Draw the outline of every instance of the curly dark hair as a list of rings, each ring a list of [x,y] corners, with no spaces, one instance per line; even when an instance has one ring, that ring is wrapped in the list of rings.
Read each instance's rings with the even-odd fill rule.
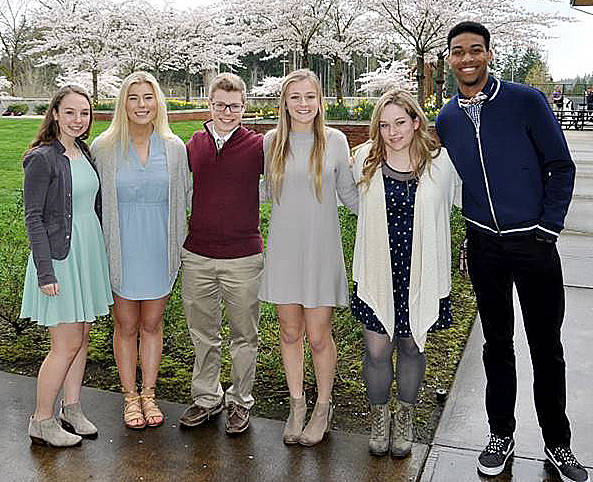
[[[469,21],[463,21],[454,26],[449,32],[447,38],[447,44],[449,51],[451,47],[451,42],[453,38],[464,33],[471,33],[476,34],[484,38],[484,44],[486,51],[490,50],[490,33],[487,28],[483,25],[477,22]]]

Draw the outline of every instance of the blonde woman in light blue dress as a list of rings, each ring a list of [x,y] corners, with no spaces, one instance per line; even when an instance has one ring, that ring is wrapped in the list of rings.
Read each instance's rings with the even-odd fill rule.
[[[186,233],[186,209],[191,198],[191,187],[186,149],[181,139],[173,134],[168,125],[165,98],[154,76],[145,72],[134,72],[124,79],[116,103],[113,121],[108,129],[92,143],[91,150],[96,159],[102,186],[103,216],[103,228],[110,269],[110,278],[114,299],[113,315],[114,319],[114,354],[124,395],[124,422],[127,428],[136,430],[163,425],[164,417],[156,401],[156,386],[163,344],[163,314],[180,266],[180,252]],[[142,376],[142,390],[138,394],[136,374],[139,357]]]
[[[99,181],[87,146],[83,141],[88,135],[92,119],[92,111],[88,95],[78,86],[65,86],[58,91],[51,101],[44,120],[36,137],[24,159],[24,199],[27,231],[31,248],[25,279],[21,315],[49,328],[51,339],[51,348],[38,373],[36,410],[29,423],[29,435],[33,443],[63,447],[78,445],[83,438],[96,438],[97,429],[82,412],[80,400],[81,386],[86,364],[89,330],[96,317],[109,314],[109,305],[113,303],[109,284],[107,260],[100,225]],[[64,390],[58,421],[54,415],[55,400],[62,386]]]

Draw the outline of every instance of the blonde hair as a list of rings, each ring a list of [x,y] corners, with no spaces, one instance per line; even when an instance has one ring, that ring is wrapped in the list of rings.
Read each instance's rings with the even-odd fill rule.
[[[415,131],[410,147],[410,158],[414,174],[418,179],[424,168],[430,170],[432,160],[440,154],[440,144],[437,139],[428,132],[427,119],[415,97],[408,92],[403,90],[392,89],[381,96],[374,108],[370,128],[370,139],[364,145],[372,144],[369,153],[363,164],[362,176],[358,184],[368,188],[371,179],[381,164],[386,158],[386,147],[380,132],[379,125],[384,108],[391,104],[401,107],[413,120],[418,120],[419,126]],[[354,149],[359,149],[362,145]]]
[[[246,103],[246,86],[244,81],[236,74],[225,72],[226,73],[221,73],[214,77],[209,88],[209,99],[212,100],[215,90],[222,90],[228,92],[241,92],[242,102]]]
[[[286,103],[289,86],[293,83],[308,80],[312,83],[315,89],[319,106],[318,112],[313,123],[314,142],[309,157],[309,171],[313,177],[316,197],[321,203],[323,163],[326,146],[326,138],[323,103],[323,99],[320,81],[315,73],[307,69],[294,70],[286,76],[282,84],[279,102],[279,117],[276,131],[270,147],[270,161],[267,168],[267,179],[268,187],[272,193],[275,200],[278,201],[281,193],[287,158],[290,149],[289,138],[291,127],[291,120]]]
[[[149,73],[141,71],[137,71],[127,76],[123,81],[116,100],[113,118],[110,125],[100,137],[101,142],[98,145],[100,149],[107,151],[113,151],[118,145],[123,158],[127,157],[129,147],[129,121],[126,109],[126,102],[129,90],[133,84],[148,83],[152,88],[157,101],[157,112],[153,124],[154,129],[160,138],[169,139],[175,137],[168,124],[167,109],[165,97],[155,77]]]

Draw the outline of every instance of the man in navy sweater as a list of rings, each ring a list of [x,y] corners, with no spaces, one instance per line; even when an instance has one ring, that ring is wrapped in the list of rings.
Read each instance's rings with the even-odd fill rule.
[[[487,380],[486,405],[490,428],[490,441],[478,458],[478,470],[486,475],[496,475],[502,472],[514,449],[516,385],[515,355],[513,345],[513,312],[512,287],[514,281],[519,297],[533,366],[535,405],[545,444],[544,453],[566,481],[588,481],[588,475],[570,450],[570,425],[566,415],[566,393],[565,366],[561,336],[565,302],[561,266],[555,242],[563,226],[573,190],[575,169],[563,133],[543,93],[528,86],[501,81],[488,74],[488,63],[492,58],[489,32],[483,25],[473,22],[462,22],[454,27],[448,34],[449,65],[458,82],[459,92],[441,111],[436,122],[437,131],[463,181],[462,201],[468,240],[468,267],[476,296],[485,339],[483,358]]]

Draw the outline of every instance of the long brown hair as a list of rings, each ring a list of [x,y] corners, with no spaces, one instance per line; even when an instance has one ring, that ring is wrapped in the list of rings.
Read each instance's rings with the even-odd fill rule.
[[[291,121],[286,104],[288,89],[291,83],[308,80],[314,85],[318,100],[319,108],[313,124],[314,142],[309,158],[309,172],[313,175],[316,198],[321,202],[323,164],[326,145],[326,139],[323,100],[320,81],[315,73],[307,69],[300,69],[289,73],[283,81],[279,101],[279,117],[276,131],[270,147],[270,160],[267,170],[267,182],[275,200],[279,201],[287,158],[290,149],[289,138],[291,127]]]
[[[386,147],[380,132],[379,125],[384,108],[391,104],[397,105],[406,111],[413,121],[418,120],[419,126],[414,132],[414,136],[410,146],[410,158],[414,174],[418,179],[424,168],[430,169],[432,160],[440,154],[440,143],[428,132],[426,116],[414,96],[405,90],[392,89],[381,96],[374,108],[370,128],[370,139],[366,144],[371,143],[371,147],[368,155],[363,164],[362,176],[358,184],[368,188],[371,179],[381,164],[386,158]]]
[[[90,118],[88,128],[84,133],[77,137],[77,140],[83,140],[87,139],[92,125],[93,116],[92,105],[88,93],[81,87],[77,85],[65,85],[55,93],[50,102],[42,123],[39,128],[35,138],[29,147],[28,152],[37,146],[50,144],[59,138],[60,132],[58,123],[54,118],[54,113],[57,113],[60,105],[65,96],[69,94],[77,94],[82,96],[88,101],[90,110]]]

